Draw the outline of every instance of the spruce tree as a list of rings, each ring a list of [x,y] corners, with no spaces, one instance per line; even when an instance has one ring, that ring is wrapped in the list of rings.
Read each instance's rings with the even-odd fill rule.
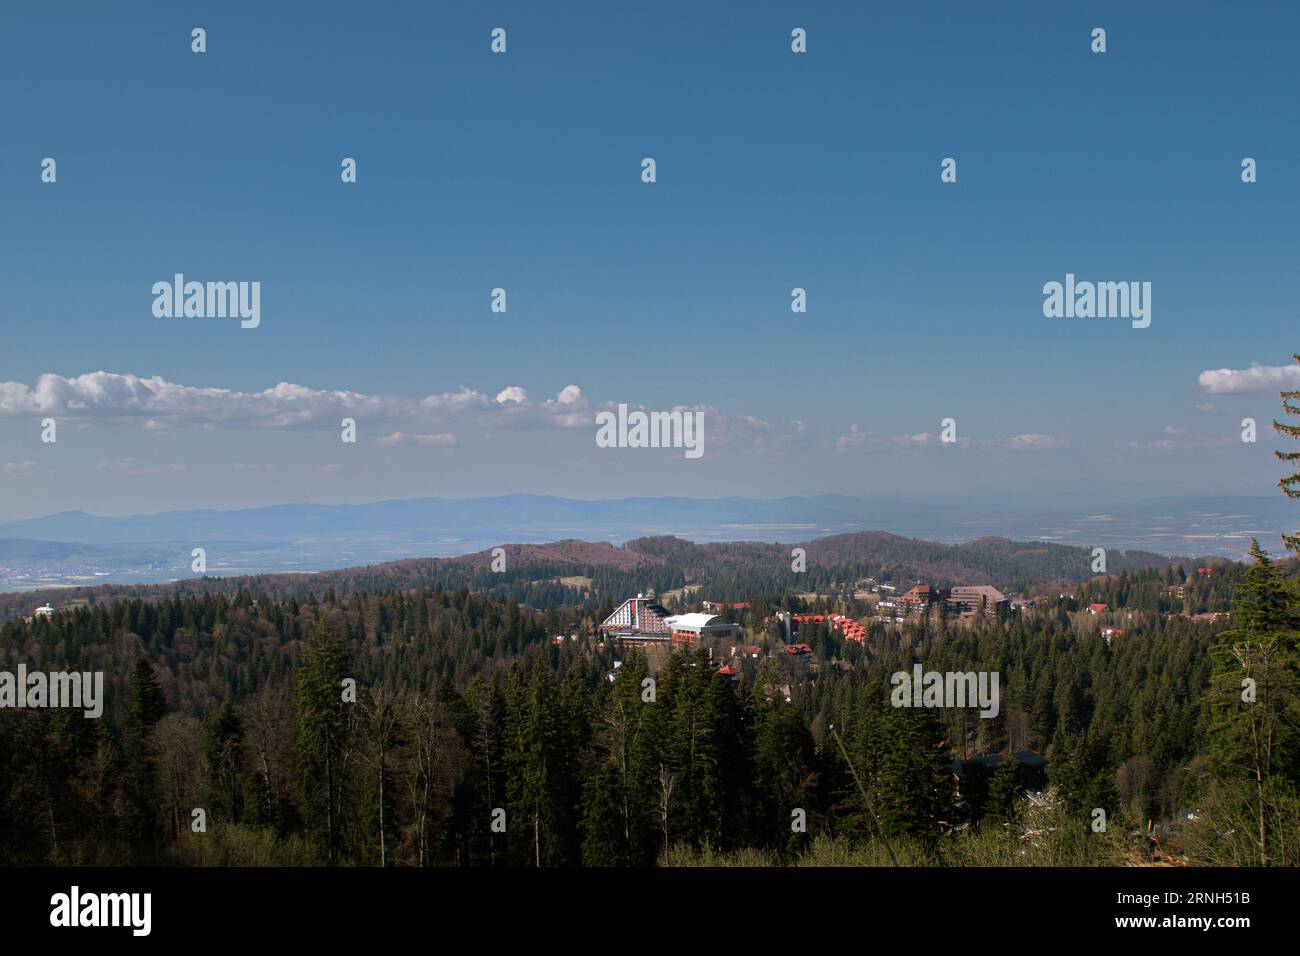
[[[148,661],[142,657],[136,660],[132,668],[123,738],[123,789],[125,798],[124,829],[126,837],[136,847],[141,849],[152,844],[157,835],[159,797],[156,768],[150,752],[152,732],[164,715],[166,707],[163,691]]]
[[[1000,823],[1009,822],[1015,818],[1017,805],[1024,796],[1024,790],[1020,765],[1013,755],[1007,754],[997,765],[989,782],[988,796],[985,809],[985,819]]]
[[[1259,863],[1268,866],[1272,852],[1271,819],[1272,790],[1289,776],[1294,784],[1300,748],[1300,734],[1297,727],[1297,705],[1300,700],[1300,603],[1295,586],[1283,577],[1254,539],[1250,549],[1254,563],[1246,572],[1232,614],[1232,628],[1223,632],[1211,655],[1216,664],[1208,703],[1211,716],[1209,743],[1212,765],[1229,789],[1248,785],[1254,807],[1254,825]]]
[[[297,727],[297,744],[302,784],[303,803],[308,812],[308,826],[314,833],[323,834],[329,859],[333,863],[339,850],[341,792],[343,781],[342,762],[350,726],[348,708],[352,705],[343,701],[343,680],[349,676],[350,658],[343,640],[320,621],[302,646],[294,683]]]
[[[812,736],[801,714],[778,693],[769,692],[765,699],[760,688],[754,711],[757,723],[755,737],[753,791],[757,805],[754,837],[767,846],[786,847],[791,845],[791,810],[798,808],[811,815],[817,796],[817,775],[814,768],[815,758]]]
[[[576,760],[574,729],[569,723],[577,717],[570,706],[570,692],[561,693],[548,667],[536,667],[527,682],[514,670],[507,685],[506,743],[505,760],[510,823],[507,832],[517,857],[530,866],[557,865],[573,862],[580,798],[574,791]]]
[[[1278,484],[1284,494],[1291,498],[1300,498],[1300,468],[1293,463],[1300,462],[1300,451],[1275,451],[1275,455],[1278,459],[1292,464],[1297,470],[1279,480]],[[1300,390],[1288,390],[1280,392],[1284,415],[1300,416],[1300,404],[1296,404],[1300,397]],[[1300,425],[1280,422],[1276,419],[1271,423],[1274,430],[1293,439],[1300,440]],[[1300,534],[1289,535],[1284,533],[1282,537],[1285,547],[1300,554]],[[1296,362],[1300,362],[1300,352],[1291,356]]]
[[[228,701],[205,721],[203,735],[204,754],[208,777],[209,805],[214,817],[234,822],[241,820],[242,798],[239,770],[242,742],[242,723],[233,705]]]
[[[591,776],[584,792],[582,827],[583,837],[581,855],[583,865],[589,867],[628,866],[630,857],[627,847],[623,802],[624,796],[618,765],[611,759],[601,763]]]

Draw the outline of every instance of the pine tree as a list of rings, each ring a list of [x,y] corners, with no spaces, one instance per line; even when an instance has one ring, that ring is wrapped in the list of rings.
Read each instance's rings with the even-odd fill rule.
[[[1021,767],[1014,756],[1009,754],[1000,760],[990,779],[985,812],[985,818],[1000,823],[1008,822],[1015,818],[1017,805],[1024,795]]]
[[[153,843],[158,831],[158,814],[159,798],[156,768],[150,754],[151,733],[165,714],[166,706],[163,691],[148,661],[142,657],[136,660],[132,668],[123,740],[124,771],[123,776],[123,789],[126,802],[124,828],[125,834],[135,847],[142,848]]]
[[[656,843],[653,831],[657,731],[664,706],[657,693],[651,698],[643,684],[647,676],[644,656],[632,649],[627,655],[604,699],[598,706],[596,737],[600,749],[613,770],[613,780],[602,779],[609,772],[603,767],[598,772],[597,789],[589,795],[598,802],[587,809],[588,827],[583,852],[584,860],[590,855],[613,859],[621,866],[653,863]],[[587,842],[610,838],[616,833],[616,850],[588,848]],[[618,817],[614,825],[602,821],[598,815],[612,812]]]
[[[574,724],[582,718],[574,706],[572,688],[559,689],[548,668],[537,667],[526,684],[515,670],[507,683],[506,744],[507,795],[510,808],[508,834],[517,852],[531,866],[562,865],[576,861],[578,851],[577,828],[581,797],[577,787],[577,744],[582,734]]]
[[[782,847],[791,843],[790,814],[793,809],[802,809],[810,815],[817,797],[817,777],[812,736],[801,714],[777,692],[763,699],[761,689],[756,692],[760,698],[755,707],[756,720],[753,789],[758,805],[754,836],[766,845]]]
[[[1213,764],[1229,788],[1244,775],[1252,787],[1259,863],[1269,865],[1271,852],[1271,793],[1275,772],[1294,777],[1296,758],[1300,751],[1296,722],[1297,702],[1300,698],[1297,633],[1300,629],[1300,601],[1294,585],[1285,580],[1254,539],[1250,549],[1254,564],[1246,571],[1232,615],[1233,627],[1219,635],[1223,642],[1210,650],[1216,664],[1209,703],[1211,715],[1209,742]]]
[[[625,823],[624,793],[618,765],[611,759],[601,763],[588,782],[584,795],[582,862],[586,867],[628,866],[630,857]]]
[[[343,701],[343,680],[349,676],[349,656],[343,641],[321,621],[303,644],[294,683],[296,708],[298,753],[303,789],[303,802],[308,811],[308,822],[311,829],[319,833],[321,816],[325,821],[324,832],[329,860],[334,863],[339,849],[339,817],[343,757],[350,728],[349,705]]]
[[[720,731],[726,699],[733,692],[723,679],[715,675],[706,652],[702,648],[690,656],[689,662],[666,675],[664,684],[671,684],[669,698],[672,707],[665,745],[665,768],[675,781],[677,811],[674,815],[679,839],[696,847],[722,847],[723,817],[726,807]]]
[[[934,711],[929,709],[914,710],[889,707],[884,712],[878,782],[881,793],[879,812],[882,824],[891,835],[908,836],[930,846],[938,839],[942,824],[951,824],[953,815],[952,766],[944,730]]]
[[[208,774],[209,804],[215,816],[231,822],[241,820],[241,792],[239,770],[242,741],[242,723],[233,705],[228,701],[205,722],[203,733],[204,756]]]
[[[1300,498],[1300,467],[1297,470],[1279,480],[1278,485],[1289,498]],[[1300,397],[1300,390],[1287,390],[1280,393],[1284,414],[1289,415],[1300,416],[1300,404],[1294,404]],[[1274,419],[1272,423],[1274,430],[1291,438],[1300,440],[1300,425],[1288,424]],[[1300,534],[1291,535],[1283,534],[1282,538],[1286,549],[1300,553]],[[1276,457],[1280,460],[1291,463],[1300,462],[1300,451],[1281,452],[1275,451]],[[1300,362],[1300,352],[1291,356],[1296,362]]]

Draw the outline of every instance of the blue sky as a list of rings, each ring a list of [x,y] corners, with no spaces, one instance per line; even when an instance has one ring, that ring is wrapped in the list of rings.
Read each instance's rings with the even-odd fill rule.
[[[3,146],[0,151],[0,518],[79,508],[98,513],[524,491],[588,497],[910,493],[1123,500],[1178,492],[1268,494],[1280,473],[1268,427],[1291,370],[1201,377],[1212,369],[1286,368],[1300,344],[1295,302],[1300,141],[1293,38],[1300,23],[1294,4],[854,3],[401,3],[288,5],[147,3],[5,7],[0,17]],[[618,401],[649,409],[704,408],[706,455],[693,461],[673,450],[596,448],[594,413]],[[1152,282],[1152,324],[1043,318],[1041,286],[1070,272],[1085,280]],[[153,317],[151,286],[179,271],[189,279],[261,282],[262,324]],[[359,442],[339,442],[340,409],[358,407]],[[57,443],[41,444],[39,422],[48,413],[60,423]],[[956,418],[959,445],[935,442],[943,417]],[[1258,444],[1239,441],[1241,418],[1260,421]],[[340,183],[342,157],[357,158],[358,183]],[[489,52],[491,28],[507,29],[508,53]],[[489,312],[491,288],[507,289],[508,313]],[[808,53],[790,52],[791,28],[808,30]],[[789,311],[794,286],[808,289],[808,313]],[[957,158],[958,182],[939,182],[942,158]],[[1107,29],[1107,53],[1089,51],[1092,28]],[[40,182],[42,158],[57,159],[58,182]],[[1259,182],[1240,182],[1245,156],[1257,159]],[[207,53],[190,52],[194,26],[207,29]],[[640,182],[644,156],[656,158],[658,182]]]

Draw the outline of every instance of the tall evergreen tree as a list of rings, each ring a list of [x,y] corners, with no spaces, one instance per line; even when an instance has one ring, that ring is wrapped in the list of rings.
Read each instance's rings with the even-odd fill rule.
[[[204,755],[208,778],[209,807],[215,817],[231,822],[241,820],[242,800],[240,776],[240,761],[242,742],[242,722],[232,703],[228,701],[205,722],[203,734]]]
[[[123,738],[123,790],[126,803],[124,826],[125,835],[134,846],[143,847],[151,844],[158,831],[158,814],[159,798],[156,767],[150,753],[151,735],[166,711],[165,695],[147,659],[137,658],[132,668]]]
[[[1253,538],[1250,552],[1254,562],[1246,572],[1232,616],[1233,627],[1220,635],[1222,642],[1211,650],[1216,666],[1208,702],[1212,717],[1209,736],[1211,759],[1229,788],[1244,776],[1252,787],[1259,862],[1268,866],[1272,854],[1270,792],[1278,782],[1275,773],[1296,782],[1296,765],[1300,750],[1300,601],[1294,584],[1285,580]]]
[[[1022,780],[1022,770],[1014,755],[1008,754],[999,761],[989,781],[988,795],[984,817],[998,823],[1005,823],[1015,819],[1017,806],[1023,797],[1025,790]]]
[[[1278,485],[1289,498],[1300,498],[1300,466],[1293,464],[1300,461],[1300,451],[1276,451],[1275,454],[1278,459],[1292,464],[1297,470],[1279,480]],[[1300,390],[1285,390],[1279,393],[1284,415],[1300,416]],[[1293,439],[1300,440],[1300,425],[1280,422],[1274,418],[1272,426],[1276,431]],[[1283,533],[1282,537],[1285,547],[1300,554],[1300,533],[1291,535]],[[1300,364],[1300,353],[1291,355],[1294,360]]]
[[[349,703],[343,700],[343,682],[349,675],[349,654],[341,638],[320,621],[302,646],[294,683],[296,708],[298,757],[301,771],[303,804],[308,810],[308,826],[314,832],[323,833],[330,862],[335,861],[339,850],[341,789],[343,784],[342,764],[350,729]]]

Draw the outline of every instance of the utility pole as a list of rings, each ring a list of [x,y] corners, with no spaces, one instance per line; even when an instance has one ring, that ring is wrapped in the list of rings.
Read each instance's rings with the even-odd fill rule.
[[[858,775],[854,764],[846,749],[838,732],[832,723],[830,729],[836,740],[840,750],[862,795],[868,811],[879,833],[893,866],[899,866],[890,843],[877,816],[870,798]]]

